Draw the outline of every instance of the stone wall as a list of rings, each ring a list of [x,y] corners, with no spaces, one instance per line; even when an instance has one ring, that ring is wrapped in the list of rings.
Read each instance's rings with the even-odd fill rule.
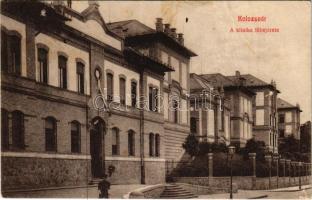
[[[124,196],[124,198],[135,199],[143,198],[146,199],[155,199],[159,198],[163,191],[164,191],[165,187],[165,185],[163,184],[159,184],[155,185],[149,186],[142,188],[140,188],[136,190],[131,192]]]
[[[176,182],[181,183],[186,183],[194,185],[207,186],[218,188],[225,188],[230,186],[230,177],[210,177],[212,178],[206,177],[175,177],[172,179]],[[255,183],[253,188],[253,178],[255,177],[249,176],[234,176],[233,178],[233,182],[237,187],[239,189],[254,190],[252,189],[259,190],[264,190],[269,189],[269,179],[268,177],[262,178],[258,178],[260,177],[255,178]],[[279,177],[279,188],[286,187],[294,186],[298,186],[299,184],[299,177],[291,177],[289,183],[289,177]],[[311,182],[311,177],[309,177],[303,176],[302,178],[301,176],[301,181],[302,185],[310,184]],[[277,177],[271,177],[271,189],[277,188]]]
[[[48,158],[6,157],[2,156],[1,165],[2,171],[1,176],[2,190],[23,189],[45,188],[49,187],[70,186],[78,186],[87,185],[87,184],[91,174],[90,171],[90,160],[84,159],[64,159]]]

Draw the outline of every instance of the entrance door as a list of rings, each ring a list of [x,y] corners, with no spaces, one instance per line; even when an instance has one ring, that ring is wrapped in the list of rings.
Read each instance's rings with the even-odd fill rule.
[[[103,172],[102,159],[102,140],[104,132],[104,121],[99,118],[93,120],[93,128],[91,129],[90,136],[90,144],[91,164],[91,168],[92,176],[96,178],[98,178],[102,176],[103,175],[102,170]]]

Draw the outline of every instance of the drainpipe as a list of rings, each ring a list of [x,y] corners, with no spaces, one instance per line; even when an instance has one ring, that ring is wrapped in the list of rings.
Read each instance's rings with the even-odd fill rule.
[[[140,82],[139,86],[140,92],[139,104],[140,106],[140,158],[141,176],[141,184],[145,184],[145,172],[144,153],[144,112],[145,104],[144,106],[145,101],[144,86],[144,73],[142,70],[140,73]]]

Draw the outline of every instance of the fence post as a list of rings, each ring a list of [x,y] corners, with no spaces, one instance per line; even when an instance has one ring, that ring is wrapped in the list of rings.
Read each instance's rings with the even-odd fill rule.
[[[250,161],[251,159],[252,167],[252,189],[255,189],[256,187],[256,153],[250,153],[248,154],[249,156]]]
[[[213,153],[208,153],[208,184],[210,185],[212,184],[213,170]]]
[[[282,164],[283,174],[283,185],[287,185],[285,183],[286,172],[286,168],[285,164],[286,160],[284,159],[280,159],[280,163]]]
[[[278,189],[279,186],[279,155],[278,154],[274,154],[273,156],[273,160],[275,164],[276,170],[276,185]]]
[[[287,159],[286,162],[288,173],[289,181],[288,182],[288,186],[292,185],[291,184],[291,160]]]
[[[271,169],[272,165],[271,167],[272,158],[271,155],[265,155],[265,160],[268,162],[269,166],[269,189],[271,189]]]

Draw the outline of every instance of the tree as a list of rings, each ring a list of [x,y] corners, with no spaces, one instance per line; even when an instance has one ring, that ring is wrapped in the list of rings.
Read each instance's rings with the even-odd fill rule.
[[[186,139],[184,143],[183,142],[182,146],[188,154],[192,156],[192,157],[198,154],[199,150],[199,142],[194,134],[189,134]]]
[[[265,143],[262,141],[258,141],[253,138],[248,140],[245,147],[240,150],[241,154],[243,154],[244,158],[247,159],[248,159],[248,154],[251,153],[256,153],[256,156],[257,160],[263,160],[264,162],[264,156],[266,152],[265,147]]]

